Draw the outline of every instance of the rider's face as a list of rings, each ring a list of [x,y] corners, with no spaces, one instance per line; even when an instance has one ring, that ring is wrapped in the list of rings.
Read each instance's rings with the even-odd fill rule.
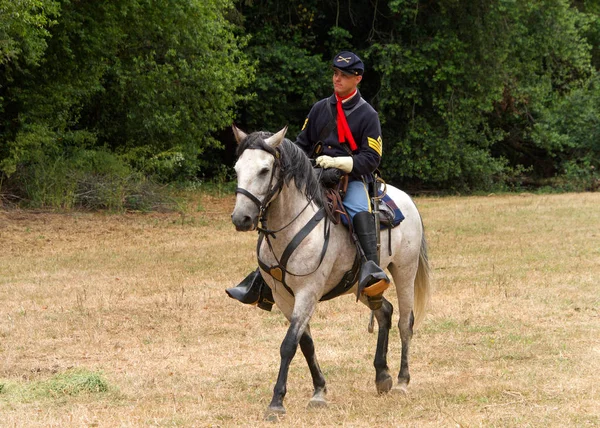
[[[362,79],[362,76],[350,75],[344,73],[338,69],[334,69],[333,78],[332,78],[334,90],[340,97],[344,97],[351,94],[356,88],[359,83]]]

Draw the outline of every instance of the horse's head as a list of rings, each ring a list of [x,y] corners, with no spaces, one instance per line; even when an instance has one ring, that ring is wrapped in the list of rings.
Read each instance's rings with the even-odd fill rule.
[[[277,194],[281,187],[279,153],[277,149],[284,139],[287,130],[287,126],[274,135],[258,132],[248,135],[233,125],[233,129],[238,145],[239,157],[235,165],[235,169],[237,176],[236,203],[232,215],[232,221],[238,231],[248,231],[256,229],[260,217],[268,205]]]

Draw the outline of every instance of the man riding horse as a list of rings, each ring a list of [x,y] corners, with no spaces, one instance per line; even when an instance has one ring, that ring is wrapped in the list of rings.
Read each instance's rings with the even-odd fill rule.
[[[389,279],[384,271],[380,268],[377,247],[376,223],[372,210],[368,187],[374,180],[374,173],[380,163],[382,152],[381,128],[378,113],[362,97],[357,87],[363,78],[364,64],[354,52],[342,51],[332,59],[334,95],[316,102],[309,113],[295,143],[309,156],[316,156],[316,165],[325,169],[337,169],[348,175],[348,185],[343,200],[343,204],[350,218],[364,256],[359,277],[359,290],[367,295],[370,308],[374,310],[381,307],[383,291],[389,286]],[[259,268],[236,286],[225,290],[229,296],[247,304],[257,304],[262,309],[271,310],[274,301],[271,290],[262,278]]]

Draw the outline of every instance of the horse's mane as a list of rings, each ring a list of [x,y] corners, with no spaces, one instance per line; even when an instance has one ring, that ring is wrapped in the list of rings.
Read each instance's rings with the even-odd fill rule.
[[[313,200],[319,207],[323,206],[324,197],[323,188],[316,175],[308,156],[298,147],[288,139],[284,139],[278,147],[280,155],[282,173],[284,182],[287,184],[293,179],[298,190],[302,191],[309,200]],[[277,150],[265,143],[265,140],[274,134],[262,131],[258,131],[248,135],[239,145],[236,153],[238,157],[247,149],[261,149],[275,156]]]

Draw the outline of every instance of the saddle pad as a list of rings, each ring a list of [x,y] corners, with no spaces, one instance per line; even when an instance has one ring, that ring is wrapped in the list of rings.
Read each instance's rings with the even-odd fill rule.
[[[379,209],[382,214],[380,217],[382,228],[390,227],[393,228],[399,225],[405,218],[403,214],[391,197],[387,193],[381,201]],[[385,222],[384,219],[386,215],[389,221]],[[381,195],[381,190],[379,190],[379,195]]]
[[[405,218],[403,214],[391,197],[386,193],[380,203],[379,209],[380,213],[380,228],[382,229],[393,228],[399,225]],[[347,228],[348,224],[348,219],[346,215],[341,215],[341,221]],[[379,190],[379,195],[380,197],[383,191]]]

